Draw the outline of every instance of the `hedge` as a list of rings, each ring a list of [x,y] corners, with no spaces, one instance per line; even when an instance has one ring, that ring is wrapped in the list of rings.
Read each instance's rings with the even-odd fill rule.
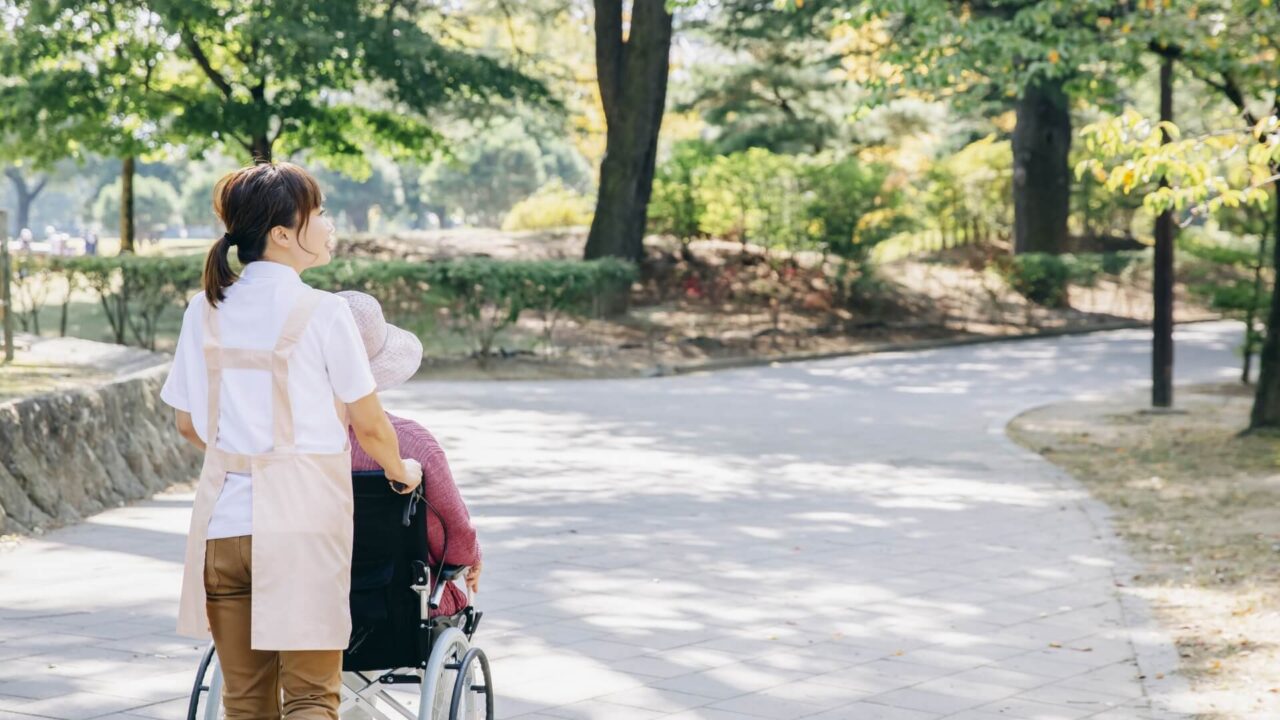
[[[498,335],[529,310],[543,315],[547,343],[558,318],[569,316],[582,318],[597,316],[610,299],[628,291],[637,273],[631,263],[614,259],[592,260],[505,261],[486,258],[463,258],[436,262],[340,260],[304,272],[306,283],[327,291],[360,290],[380,299],[388,319],[417,332],[426,331],[430,314],[443,310],[453,326],[472,341],[472,349],[483,362],[489,355]],[[33,288],[59,275],[67,282],[64,309],[73,288],[88,288],[97,295],[116,342],[155,348],[157,320],[166,309],[183,306],[200,288],[204,256],[190,255],[177,257],[140,257],[136,256],[53,258],[22,256],[15,266],[15,279]],[[38,306],[24,309],[33,315]]]
[[[1012,289],[1030,301],[1049,307],[1067,307],[1069,285],[1093,287],[1103,275],[1119,276],[1134,264],[1142,262],[1146,256],[1144,251],[1122,251],[1111,253],[1052,254],[1042,253],[1025,253],[1002,259],[995,267]]]

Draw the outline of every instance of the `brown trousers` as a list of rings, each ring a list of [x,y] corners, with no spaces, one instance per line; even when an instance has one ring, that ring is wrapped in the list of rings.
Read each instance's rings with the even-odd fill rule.
[[[341,651],[263,651],[250,649],[250,620],[252,536],[207,540],[204,575],[207,614],[224,680],[222,703],[228,720],[337,720],[341,683]]]

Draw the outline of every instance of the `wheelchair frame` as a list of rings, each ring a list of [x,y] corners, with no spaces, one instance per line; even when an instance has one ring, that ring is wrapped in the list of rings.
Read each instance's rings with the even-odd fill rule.
[[[455,615],[430,617],[428,612],[439,607],[446,585],[462,577],[465,566],[440,565],[435,592],[430,594],[430,569],[424,566],[416,571],[410,588],[418,595],[418,646],[423,649],[419,656],[428,658],[414,666],[375,671],[359,670],[343,671],[339,712],[343,717],[373,720],[457,720],[474,716],[459,714],[480,696],[484,699],[485,720],[494,720],[493,691],[487,656],[470,642],[483,614],[469,604]],[[221,704],[222,674],[217,662],[215,645],[211,642],[205,651],[197,671],[188,708],[188,720],[222,720]],[[389,686],[419,684],[417,715],[390,693]],[[407,528],[419,502],[430,512],[434,512],[426,501],[420,486],[415,492],[407,496],[402,522]],[[441,679],[447,680],[451,672],[453,683],[448,689],[440,687]],[[362,476],[375,478],[382,473],[354,473],[356,480]],[[383,711],[379,703],[389,708],[393,715]]]

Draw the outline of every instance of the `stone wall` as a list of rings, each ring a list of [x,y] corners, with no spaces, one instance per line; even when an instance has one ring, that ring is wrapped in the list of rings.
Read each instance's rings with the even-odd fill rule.
[[[174,483],[192,480],[197,477],[202,456],[175,431],[173,411],[159,399],[159,392],[167,373],[167,365],[159,365],[96,386],[64,391],[0,404],[0,534],[32,532],[78,520],[99,511],[150,495]]]

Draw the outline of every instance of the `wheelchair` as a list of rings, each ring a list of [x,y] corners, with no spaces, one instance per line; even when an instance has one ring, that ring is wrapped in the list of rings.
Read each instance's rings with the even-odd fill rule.
[[[340,717],[355,720],[481,720],[494,719],[493,690],[488,659],[481,649],[470,644],[483,614],[470,605],[453,615],[430,617],[429,612],[438,607],[447,584],[461,579],[466,567],[440,564],[430,568],[427,552],[427,512],[433,512],[424,495],[425,482],[411,494],[401,495],[390,488],[382,471],[353,472],[355,507],[351,596],[352,636],[348,649],[344,650]],[[212,642],[199,664],[188,707],[188,720],[223,720],[222,677]],[[431,576],[438,578],[432,591]]]

